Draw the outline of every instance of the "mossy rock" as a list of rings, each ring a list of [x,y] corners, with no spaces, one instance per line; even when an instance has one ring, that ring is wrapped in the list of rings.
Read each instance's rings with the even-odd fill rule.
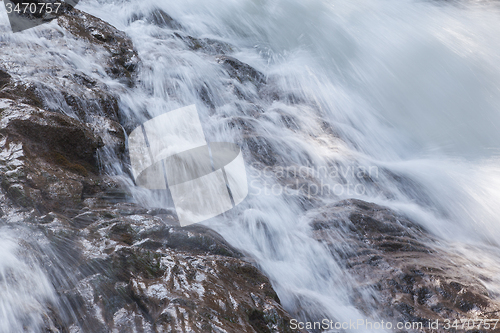
[[[165,267],[162,266],[161,261],[162,255],[158,253],[136,248],[124,248],[117,251],[113,256],[111,269],[110,273],[116,277],[118,281],[128,281],[133,275],[138,276],[142,276],[148,279],[153,279],[161,277],[165,272]]]
[[[79,174],[85,177],[89,174],[88,170],[83,165],[76,163],[72,163],[62,154],[57,152],[53,152],[51,155],[51,160],[55,163],[59,165],[64,167],[72,172]]]

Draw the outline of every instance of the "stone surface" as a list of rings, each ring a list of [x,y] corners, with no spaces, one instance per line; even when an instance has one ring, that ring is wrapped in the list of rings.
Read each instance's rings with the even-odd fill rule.
[[[107,65],[106,71],[111,77],[119,79],[131,86],[134,84],[134,74],[139,62],[138,56],[130,39],[124,32],[120,31],[103,21],[93,16],[74,8],[58,18],[58,24],[79,38],[82,38],[91,44],[101,46],[109,52],[106,63]]]
[[[226,55],[217,57],[217,62],[223,66],[228,72],[230,76],[237,79],[241,83],[249,82],[259,86],[266,83],[265,75],[249,65],[244,63],[237,59]]]
[[[78,304],[73,310],[78,314],[78,325],[88,332],[107,332],[111,327],[123,333],[149,329],[155,332],[287,332],[289,317],[279,304],[279,300],[268,279],[255,267],[241,259],[242,255],[214,232],[203,227],[181,228],[173,216],[155,217],[131,204],[109,204],[100,205],[66,222],[75,229],[70,233],[65,232],[61,250],[67,249],[69,243],[79,255],[79,278],[74,286],[60,291],[71,304]],[[60,239],[62,230],[57,217],[50,222],[42,224],[50,238]],[[53,219],[47,215],[39,218],[45,221]],[[136,214],[128,215],[135,210]]]
[[[446,319],[451,321],[469,318],[484,319],[496,319],[500,310],[500,302],[486,288],[481,280],[480,274],[473,269],[474,263],[450,253],[438,246],[436,241],[421,228],[406,218],[382,206],[353,199],[340,202],[322,209],[312,223],[315,238],[330,248],[332,254],[356,280],[359,289],[373,288],[376,292],[373,300],[368,304],[365,298],[354,299],[358,307],[370,315],[367,304],[379,310],[378,315],[394,322],[422,322],[424,327],[438,319],[443,325]],[[425,332],[451,332],[442,326],[436,330],[424,329]],[[474,332],[491,332],[491,330],[474,330]]]
[[[15,35],[8,35],[0,45],[0,98],[13,99],[29,105],[42,108],[48,111],[63,113],[90,122],[94,116],[103,116],[115,121],[119,120],[118,103],[119,87],[109,87],[109,78],[118,79],[125,86],[133,86],[135,79],[135,72],[139,64],[139,59],[131,41],[125,34],[99,19],[73,8],[57,18],[58,28],[52,28],[48,25],[37,27],[38,34],[49,41],[51,48],[31,57],[20,57],[19,54],[33,54],[47,45],[38,45],[40,38],[27,43],[20,43]],[[90,70],[85,73],[78,70],[78,62],[87,62]],[[73,52],[81,53],[80,58],[73,58]],[[95,58],[101,60],[95,64]]]
[[[14,202],[25,208],[35,208],[41,212],[71,210],[78,208],[83,196],[86,183],[99,183],[100,181],[96,175],[97,169],[96,150],[103,145],[102,139],[94,134],[89,126],[65,115],[45,111],[31,106],[6,99],[0,99],[0,175],[2,187]]]
[[[222,41],[209,38],[196,38],[181,32],[174,32],[173,36],[183,41],[191,50],[196,51],[200,51],[210,55],[224,55],[234,53],[235,47]]]
[[[178,29],[182,28],[182,25],[174,19],[168,14],[164,11],[158,8],[156,8],[145,15],[141,13],[136,13],[132,14],[129,20],[130,22],[134,22],[139,20],[143,20],[149,23],[156,25],[160,27],[167,27],[173,29]]]

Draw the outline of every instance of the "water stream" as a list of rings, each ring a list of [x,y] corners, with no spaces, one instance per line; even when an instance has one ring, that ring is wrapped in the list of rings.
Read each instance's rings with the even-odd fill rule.
[[[203,223],[222,234],[227,241],[248,254],[271,280],[286,310],[299,319],[328,318],[345,321],[364,317],[352,304],[353,281],[326,249],[311,237],[310,220],[326,204],[349,198],[356,198],[384,205],[408,216],[445,242],[466,244],[456,250],[475,259],[482,251],[497,252],[500,238],[500,167],[498,163],[500,143],[500,8],[496,2],[448,2],[405,0],[230,0],[138,1],[84,0],[77,7],[110,23],[131,37],[142,61],[137,87],[127,88],[115,83],[121,94],[120,108],[124,118],[139,122],[192,103],[197,105],[208,141],[236,142],[243,145],[256,137],[263,145],[265,155],[272,159],[268,168],[250,153],[245,156],[250,187],[250,197],[228,214]],[[252,83],[235,80],[218,62],[215,54],[191,50],[182,35],[215,40],[233,50],[232,56],[254,67],[265,75],[268,85],[259,92]],[[314,204],[309,206],[304,193],[287,189],[277,178],[287,172],[298,172],[309,170],[308,181],[322,184],[325,192],[313,196]],[[94,58],[74,44],[72,54],[61,59],[92,77],[96,73],[89,63]],[[183,28],[162,26],[146,18],[159,8],[173,17]],[[0,271],[3,276],[16,259],[14,242],[5,235],[6,256],[2,257]],[[48,40],[40,41],[36,31],[20,33],[26,43],[61,54]],[[25,296],[37,299],[51,297],[50,283],[42,278],[37,281],[37,293]],[[18,307],[2,296],[0,316],[13,320],[23,314],[9,315]],[[152,202],[147,193],[138,191],[136,200],[143,203]],[[114,164],[109,172],[126,174],[123,166]],[[363,296],[370,305],[373,291],[365,290]],[[481,245],[483,250],[468,251],[467,245]],[[11,42],[21,43],[21,37],[9,37]],[[494,280],[490,288],[499,289]],[[11,289],[9,293],[24,293]],[[0,318],[1,325],[9,325]]]

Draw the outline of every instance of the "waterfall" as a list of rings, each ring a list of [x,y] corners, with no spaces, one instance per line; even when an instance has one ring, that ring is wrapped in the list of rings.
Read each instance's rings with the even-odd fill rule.
[[[136,87],[125,87],[111,80],[109,84],[119,92],[122,123],[129,130],[169,111],[195,104],[208,142],[235,142],[243,148],[249,187],[248,199],[227,213],[202,223],[218,232],[232,245],[244,252],[270,279],[285,309],[300,319],[329,318],[344,322],[367,317],[351,302],[356,285],[327,247],[313,238],[310,223],[328,205],[344,199],[355,198],[383,205],[409,217],[443,241],[485,246],[478,252],[457,246],[456,251],[472,258],[487,252],[498,252],[500,229],[500,168],[499,164],[500,132],[500,25],[498,4],[490,1],[438,3],[434,1],[386,0],[367,1],[321,0],[187,0],[183,1],[155,0],[82,0],[77,8],[103,19],[130,36],[141,60]],[[8,294],[18,298],[15,302],[32,306],[54,298],[49,281],[35,268],[23,269],[11,237],[6,234],[0,269],[4,285],[11,273],[27,281],[36,280],[36,294],[10,288]],[[80,45],[74,45],[72,53],[64,59],[92,77],[95,70],[87,61],[99,62],[100,55],[87,55]],[[253,67],[263,78],[236,77],[221,54],[225,54]],[[134,189],[135,201],[148,206],[168,205],[147,191]],[[3,318],[24,316],[23,311],[13,317],[5,311],[17,311],[9,297],[2,299]],[[133,182],[127,166],[114,164],[109,171]],[[376,309],[369,309],[375,292],[364,288],[360,295],[372,315],[376,317]],[[48,41],[34,43],[52,49]],[[29,40],[40,37],[26,31]],[[115,157],[103,154],[104,163]],[[37,316],[16,321],[40,320]],[[339,251],[350,244],[338,244]],[[11,321],[2,321],[0,325],[10,325]]]

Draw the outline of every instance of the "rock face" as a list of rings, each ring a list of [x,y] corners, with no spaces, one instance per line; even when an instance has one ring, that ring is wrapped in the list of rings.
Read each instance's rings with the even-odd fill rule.
[[[139,59],[131,41],[124,33],[97,18],[75,9],[58,17],[56,28],[38,28],[43,38],[47,40],[51,48],[32,57],[19,57],[20,54],[34,54],[34,49],[43,49],[47,45],[37,45],[39,38],[26,43],[19,43],[15,37],[9,35],[0,53],[0,98],[8,98],[49,111],[60,112],[90,122],[93,116],[103,116],[115,121],[118,121],[118,95],[121,90],[117,87],[112,89],[104,83],[106,76],[117,79],[125,86],[134,85],[135,71],[139,63]],[[73,61],[87,62],[93,76],[75,69],[77,65]],[[74,60],[72,52],[82,53],[81,58]]]
[[[230,76],[236,79],[241,83],[250,82],[258,86],[258,85],[265,84],[266,80],[263,74],[247,64],[244,63],[235,58],[228,56],[218,56],[217,60],[228,72]]]
[[[395,322],[421,322],[424,328],[417,332],[450,332],[444,326],[446,320],[453,321],[463,319],[496,319],[500,310],[500,304],[486,289],[479,274],[472,269],[474,264],[436,246],[436,241],[423,230],[406,218],[384,207],[358,200],[347,200],[324,208],[312,223],[315,238],[330,248],[332,253],[337,259],[356,280],[360,290],[370,286],[376,290],[375,298],[370,305],[380,309],[379,315]],[[366,298],[354,300],[360,308],[368,312]],[[441,323],[438,329],[425,329],[431,323],[437,320]],[[481,329],[473,332],[483,332]]]
[[[77,37],[85,40],[92,44],[96,44],[102,47],[110,53],[106,60],[106,71],[110,76],[121,80],[129,86],[133,86],[134,82],[134,73],[137,67],[139,59],[131,41],[124,32],[118,30],[112,26],[93,16],[78,10],[74,9],[59,17],[58,24]]]
[[[102,139],[95,135],[87,125],[65,115],[49,112],[7,99],[0,99],[0,133],[1,137],[0,164],[2,187],[16,204],[26,208],[35,208],[40,212],[56,211],[76,209],[81,202],[85,187],[87,183],[94,183],[99,181],[95,175],[97,171],[96,150],[103,145]]]
[[[68,303],[77,305],[73,308],[77,315],[77,322],[70,325],[70,329],[79,326],[85,332],[107,332],[112,328],[120,332],[150,331],[163,332],[287,332],[288,316],[279,304],[279,300],[268,279],[256,268],[242,259],[242,255],[214,232],[202,227],[180,228],[175,218],[166,211],[148,211],[132,204],[118,203],[113,205],[101,200],[88,199],[82,213],[71,219],[61,215],[52,213],[36,218],[56,245],[59,241],[61,252],[68,248],[79,249],[67,260],[74,260],[77,255],[80,266],[75,286],[59,290]]]
[[[43,31],[50,43],[60,46],[63,53],[70,40],[102,57],[104,72],[92,77],[48,58],[45,64],[39,59],[25,62],[22,68],[7,48],[0,49],[0,214],[6,222],[19,223],[42,230],[56,254],[50,266],[63,267],[52,277],[61,304],[46,305],[44,332],[288,332],[289,315],[282,308],[269,280],[237,250],[228,245],[220,235],[202,226],[181,228],[173,213],[162,209],[147,209],[128,202],[127,193],[116,180],[101,174],[97,153],[109,148],[118,158],[125,152],[125,133],[119,122],[117,95],[121,87],[109,87],[99,78],[107,75],[131,87],[134,83],[134,72],[140,61],[129,38],[123,33],[93,16],[74,10],[58,17],[58,29]],[[163,24],[170,24],[167,17],[158,15],[151,18]]]

